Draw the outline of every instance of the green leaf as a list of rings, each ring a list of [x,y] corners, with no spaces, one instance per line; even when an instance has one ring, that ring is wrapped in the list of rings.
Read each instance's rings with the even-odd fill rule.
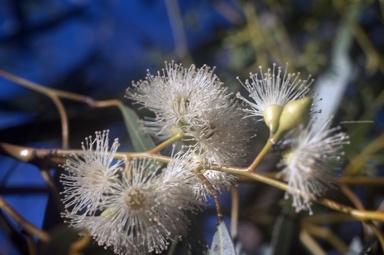
[[[188,255],[197,255],[195,254],[204,255],[209,255],[209,250],[208,246],[201,229],[198,224],[194,216],[195,215],[189,214],[189,219],[191,219],[191,224],[189,227],[189,233],[186,238],[183,238],[182,242],[186,250]]]
[[[150,137],[146,134],[140,131],[139,126],[139,122],[140,118],[138,116],[135,112],[135,111],[128,107],[121,104],[119,107],[123,115],[124,121],[128,132],[131,139],[132,144],[135,151],[141,152],[149,150],[155,147],[155,144]]]
[[[214,235],[212,243],[210,253],[208,254],[213,255],[236,255],[236,251],[230,234],[228,230],[224,221],[222,221],[218,223],[217,229]]]
[[[175,255],[175,253],[177,250],[177,248],[179,244],[179,240],[174,241],[169,247],[168,250],[167,255]]]
[[[285,255],[290,254],[292,243],[295,242],[298,237],[299,233],[298,225],[297,220],[297,215],[291,205],[292,204],[287,204],[283,209],[281,213],[278,217],[273,230],[271,245],[272,250],[271,253],[273,255]]]

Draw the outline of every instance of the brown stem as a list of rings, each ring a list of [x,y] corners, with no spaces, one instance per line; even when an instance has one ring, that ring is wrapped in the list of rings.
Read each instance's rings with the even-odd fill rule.
[[[91,241],[92,240],[89,234],[87,232],[85,235],[81,237],[81,238],[70,245],[69,250],[69,255],[81,255],[83,254],[82,250],[86,249],[85,248]]]
[[[384,251],[384,238],[383,234],[379,228],[371,221],[367,221],[366,224],[371,227],[372,230],[378,239],[380,243],[383,253]]]
[[[45,232],[26,220],[5,201],[1,195],[0,197],[0,208],[10,217],[18,224],[19,224],[22,229],[31,234],[37,237],[42,241],[47,242],[50,240],[50,236]]]
[[[153,154],[159,153],[159,152],[173,143],[178,141],[182,139],[183,137],[184,136],[180,133],[179,133],[165,141],[158,145],[154,148],[148,151],[148,153]]]
[[[255,169],[259,164],[264,157],[269,151],[272,146],[278,139],[282,133],[282,131],[278,130],[276,134],[275,134],[269,139],[255,159],[247,169],[248,172],[253,172]]]
[[[56,149],[40,149],[30,148],[1,143],[0,144],[0,153],[12,156],[24,162],[30,162],[36,159],[48,159],[51,157],[55,157],[62,158],[66,155],[67,156],[73,153],[80,155],[84,152],[80,150],[75,151]],[[359,210],[346,206],[325,198],[313,198],[314,202],[321,204],[329,208],[351,216],[356,219],[364,221],[369,220],[375,220],[384,222],[384,212]],[[242,168],[236,167],[212,165],[214,166],[206,166],[207,169],[225,172],[252,179],[286,191],[291,188],[285,183],[256,172],[249,172],[247,168]],[[150,159],[165,163],[169,163],[171,159],[170,157],[143,152],[135,153],[122,152],[120,153],[116,153],[115,158],[118,159],[122,159],[138,157],[145,159]],[[200,177],[207,186],[213,188],[212,184],[209,183],[203,175],[203,178]],[[298,189],[296,193],[301,194],[301,193]],[[218,196],[216,195],[216,199],[218,202]]]
[[[382,177],[375,177],[355,176],[342,176],[337,179],[337,182],[341,184],[356,185],[384,185],[384,178]]]
[[[369,156],[373,155],[378,152],[384,148],[384,134],[382,134],[365,147],[363,151],[362,151],[356,156],[354,158],[346,168],[345,167],[344,174],[346,176],[353,175],[358,172],[363,165],[367,162]]]
[[[300,235],[299,236],[300,240],[304,245],[312,254],[322,255],[326,255],[325,251],[319,246],[319,245],[308,232],[305,228],[300,231]]]
[[[58,97],[65,98],[73,100],[81,101],[85,100],[81,98],[88,98],[74,93],[68,92],[63,91],[45,87],[43,85],[35,83],[25,79],[19,77],[10,73],[0,69],[0,76],[4,76],[3,77],[16,83],[17,84],[42,94],[57,95]]]
[[[46,164],[48,160],[49,161],[56,166],[63,161],[62,159],[67,156],[71,154],[71,150],[58,149],[54,148],[50,149],[43,149],[27,147],[21,146],[5,143],[0,142],[0,154],[9,156],[14,158],[20,161],[28,163],[33,163],[39,166],[39,162],[43,160]]]
[[[43,86],[38,84],[16,76],[12,74],[0,69],[0,75],[16,83],[17,84],[37,92],[45,95],[50,98],[57,108],[60,116],[62,128],[62,137],[63,149],[68,147],[68,137],[69,132],[68,125],[68,120],[66,112],[62,103],[59,97],[63,96],[69,96],[73,97],[75,94],[70,93],[52,89],[51,88],[47,88]]]
[[[346,196],[352,203],[357,209],[361,210],[365,210],[365,209],[362,203],[358,198],[348,186],[344,184],[345,185],[340,185],[340,188],[342,191]],[[368,230],[367,225],[363,223],[363,231],[365,236],[367,236],[368,232]]]
[[[238,187],[234,186],[232,186],[231,189],[232,199],[231,218],[231,234],[232,238],[233,238],[237,237],[238,233],[238,228],[239,210],[239,196]]]
[[[58,207],[59,207],[60,211],[64,211],[65,209],[63,204],[60,199],[59,192],[48,170],[43,168],[39,170],[48,187],[50,193]]]
[[[369,220],[375,220],[384,222],[384,213],[382,212],[373,211],[357,210],[348,206],[340,204],[334,201],[324,198],[313,198],[314,202],[321,204],[331,209],[350,215],[356,219],[364,221]],[[222,167],[219,166],[211,168],[213,169],[226,172],[231,173],[236,175],[245,176],[264,183],[286,191],[291,189],[287,184],[271,178],[262,175],[255,172],[243,171],[245,170],[241,168],[231,167]],[[301,194],[300,190],[295,191],[299,194]]]
[[[203,174],[201,171],[203,170],[199,168],[198,168],[194,171],[198,178],[202,179],[201,180],[211,193],[213,195],[215,202],[217,213],[217,218],[218,222],[222,222],[223,221],[223,217],[220,200],[218,195],[217,191],[211,183]]]
[[[60,118],[61,122],[62,134],[62,147],[66,149],[67,147],[68,149],[69,141],[69,130],[67,113],[66,112],[64,106],[61,101],[57,96],[50,96],[51,99],[54,103],[59,113]]]
[[[28,234],[26,239],[29,252],[29,255],[37,255],[37,249],[35,241],[32,235]]]
[[[329,229],[327,229],[323,227],[317,226],[313,224],[307,224],[303,227],[308,231],[308,233],[316,237],[321,238],[327,241],[341,254],[345,254],[348,250],[348,246],[336,235]]]

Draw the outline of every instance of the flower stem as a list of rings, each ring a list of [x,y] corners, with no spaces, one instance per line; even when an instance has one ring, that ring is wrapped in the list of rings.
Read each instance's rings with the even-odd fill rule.
[[[73,97],[78,95],[49,88],[43,86],[27,80],[16,76],[12,74],[0,69],[0,75],[7,79],[16,83],[17,84],[42,94],[50,98],[55,105],[59,113],[61,121],[62,133],[62,144],[63,148],[68,148],[69,133],[68,122],[68,118],[63,104],[60,99],[60,97],[64,97],[66,96]]]
[[[325,198],[318,198],[320,199],[315,199],[314,202],[316,202],[336,211],[338,211],[348,215],[350,215],[354,218],[362,221],[373,220],[384,222],[384,214],[383,212],[375,211],[369,211],[353,209],[353,208],[337,203],[331,200],[329,200]]]
[[[323,198],[312,198],[313,201],[329,208],[343,213],[349,215],[358,220],[364,221],[369,220],[375,220],[379,221],[384,222],[384,212],[374,211],[358,210],[338,203],[334,201]],[[211,167],[211,169],[226,172],[237,175],[241,176],[245,176],[257,181],[263,182],[264,183],[286,191],[291,189],[287,184],[277,180],[267,177],[255,172],[244,171],[243,169],[234,167],[218,166],[216,167]],[[302,194],[300,190],[296,190],[297,194]]]
[[[72,153],[80,156],[83,152],[79,150],[49,149],[41,149],[18,146],[4,143],[0,143],[0,154],[11,156],[21,161],[33,163],[37,160],[49,160],[66,157]],[[312,198],[313,201],[336,211],[343,213],[361,221],[374,220],[384,222],[384,212],[374,211],[359,210],[346,206],[325,198]],[[250,168],[243,168],[227,166],[210,165],[207,169],[231,173],[238,176],[242,176],[252,180],[261,182],[280,189],[286,191],[291,188],[285,183],[262,174],[247,170]],[[166,156],[145,152],[120,152],[115,154],[115,159],[122,159],[136,157],[150,159],[164,163],[170,163],[171,158]],[[216,191],[212,185],[203,175],[200,171],[202,170],[198,168],[197,175],[212,192],[214,196],[218,212],[221,218],[222,216],[220,202]],[[297,194],[301,194],[300,190],[296,190]],[[261,156],[257,157],[261,160]]]
[[[90,233],[85,233],[80,239],[72,243],[69,248],[69,255],[76,255],[83,254],[82,252],[85,248],[92,240],[90,235],[88,234]]]
[[[238,227],[239,209],[239,196],[238,187],[236,186],[232,186],[231,189],[232,199],[231,218],[231,234],[232,238],[236,238],[238,234]]]
[[[37,237],[42,241],[44,242],[48,242],[50,238],[50,236],[45,232],[26,220],[5,201],[1,195],[0,198],[0,208],[10,217],[18,224],[19,224],[22,229],[31,234]]]
[[[200,168],[196,168],[194,171],[198,178],[202,179],[201,180],[206,186],[209,190],[213,196],[215,201],[215,204],[217,212],[217,221],[219,222],[223,221],[223,216],[220,200],[217,191],[208,179],[203,175],[202,171],[203,169],[199,167]]]
[[[246,171],[251,172],[253,172],[255,169],[259,164],[264,157],[269,151],[271,147],[278,139],[282,132],[278,130],[273,137],[270,138],[266,143],[263,148],[252,163],[251,164],[251,165],[246,168]]]
[[[380,243],[382,250],[383,252],[384,250],[384,238],[383,234],[379,228],[371,221],[367,221],[369,222],[365,222],[372,230],[378,239]]]
[[[147,152],[150,153],[154,154],[159,153],[159,152],[173,143],[182,139],[183,138],[183,134],[181,133],[179,133],[174,136],[163,142]]]

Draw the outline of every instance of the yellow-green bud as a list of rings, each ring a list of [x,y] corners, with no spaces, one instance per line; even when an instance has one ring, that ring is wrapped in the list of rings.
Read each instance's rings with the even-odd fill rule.
[[[171,128],[171,132],[172,136],[181,135],[183,134],[183,122],[182,124],[181,122],[177,124],[172,126]]]
[[[285,150],[282,154],[283,159],[286,164],[289,164],[291,162],[292,158],[292,154],[293,154],[291,149],[286,149],[288,150]]]
[[[312,104],[312,98],[310,97],[303,97],[305,98],[298,99],[290,102],[286,104],[281,113],[281,115],[279,121],[279,130],[281,131],[285,131],[290,130],[296,127],[302,122],[309,112],[311,104]]]
[[[263,115],[264,121],[268,127],[270,129],[271,133],[275,133],[278,128],[280,116],[282,112],[283,108],[282,106],[275,104],[270,104],[272,105],[268,105],[263,111]]]
[[[108,219],[112,219],[114,213],[111,212],[113,212],[113,208],[111,207],[109,207],[103,211],[100,216]]]

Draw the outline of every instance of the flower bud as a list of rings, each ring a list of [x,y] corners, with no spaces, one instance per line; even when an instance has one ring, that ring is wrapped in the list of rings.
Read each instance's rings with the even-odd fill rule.
[[[102,212],[100,216],[105,218],[112,219],[113,213],[113,207],[109,207],[107,208]]]
[[[279,122],[279,121],[283,108],[281,105],[273,104],[266,106],[265,109],[263,111],[263,115],[264,121],[270,130],[271,133],[275,133],[278,128]]]
[[[303,97],[305,98],[298,99],[290,102],[286,104],[281,113],[279,121],[279,130],[281,131],[285,131],[290,130],[298,126],[304,119],[308,113],[310,108],[310,106],[312,103],[312,98],[310,97]]]
[[[282,158],[285,164],[288,165],[290,162],[291,164],[291,162],[293,155],[292,149],[289,148],[289,149],[284,150],[282,153]]]

